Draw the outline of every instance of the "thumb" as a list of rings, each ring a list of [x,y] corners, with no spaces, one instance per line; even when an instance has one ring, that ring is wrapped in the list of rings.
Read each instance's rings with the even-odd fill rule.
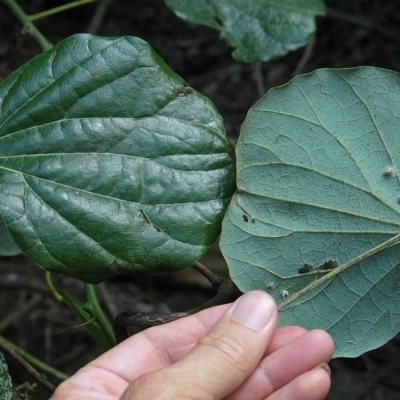
[[[231,305],[213,329],[199,341],[195,347],[183,358],[174,364],[168,367],[143,376],[130,385],[121,400],[153,398],[162,399],[222,399],[231,393],[242,384],[245,379],[254,371],[264,354],[273,336],[277,319],[277,310],[275,302],[272,297],[262,291],[254,291],[243,295]]]

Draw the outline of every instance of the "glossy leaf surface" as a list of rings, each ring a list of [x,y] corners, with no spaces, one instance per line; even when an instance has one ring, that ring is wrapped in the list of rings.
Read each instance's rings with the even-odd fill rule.
[[[8,229],[19,246],[30,258],[45,269],[69,274],[94,284],[116,273],[125,273],[132,270],[167,271],[188,267],[206,252],[218,235],[222,217],[233,190],[234,180],[226,136],[221,118],[209,100],[191,88],[161,60],[147,43],[134,37],[104,38],[88,35],[76,35],[61,42],[55,47],[32,60],[16,71],[0,85],[0,212]]]
[[[400,161],[400,78],[396,72],[366,67],[340,70],[321,70],[296,78],[286,85],[272,90],[251,109],[243,126],[237,147],[238,187],[226,215],[221,236],[221,248],[230,268],[231,276],[242,291],[261,289],[270,292],[281,305],[280,321],[281,325],[301,325],[305,328],[325,328],[336,340],[336,356],[355,356],[383,344],[400,331],[399,279],[400,275],[400,246],[396,245],[400,231],[400,184],[398,168]],[[394,238],[394,242],[377,251],[372,250]]]
[[[233,57],[239,61],[246,62],[268,61],[282,56],[307,44],[308,40],[315,30],[315,17],[325,15],[325,8],[323,0],[198,0],[189,2],[185,0],[165,0],[167,6],[173,10],[178,17],[190,22],[207,26],[221,31],[221,37],[234,47]]]
[[[7,230],[5,226],[0,219],[0,256],[13,256],[21,253],[21,251]]]

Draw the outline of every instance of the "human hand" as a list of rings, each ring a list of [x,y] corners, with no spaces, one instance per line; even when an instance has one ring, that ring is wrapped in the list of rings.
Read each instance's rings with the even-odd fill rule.
[[[232,304],[214,307],[174,322],[146,330],[129,338],[84,367],[58,387],[50,400],[97,400],[170,399],[229,399],[308,400],[325,399],[330,387],[330,380],[326,365],[333,353],[333,342],[329,335],[321,330],[308,331],[298,327],[287,327],[276,330],[277,310],[274,300],[265,292],[253,291],[242,296]]]

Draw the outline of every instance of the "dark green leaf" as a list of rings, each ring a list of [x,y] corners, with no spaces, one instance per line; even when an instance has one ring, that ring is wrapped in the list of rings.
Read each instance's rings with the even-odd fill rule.
[[[238,187],[226,215],[221,236],[221,248],[230,268],[231,277],[243,291],[258,289],[269,291],[281,305],[280,321],[281,325],[301,325],[305,328],[325,328],[336,340],[336,356],[355,356],[383,344],[400,331],[400,248],[397,236],[400,232],[400,183],[398,169],[400,162],[400,75],[394,72],[367,67],[341,70],[322,70],[296,78],[286,85],[272,90],[251,109],[244,124],[237,147]],[[376,247],[394,238],[395,242],[375,252]]]
[[[325,8],[323,0],[197,0],[193,1],[179,0],[165,0],[167,6],[173,10],[178,17],[190,22],[208,26],[221,31],[221,36],[231,45],[236,48],[233,54],[234,59],[244,62],[268,61],[282,56],[305,45],[315,30],[315,17],[325,15]]]
[[[13,256],[21,253],[21,251],[9,233],[4,224],[2,220],[0,215],[0,256]]]
[[[8,229],[21,249],[43,268],[72,275],[88,282],[96,283],[116,273],[125,273],[132,270],[167,271],[188,267],[206,252],[218,235],[222,218],[233,190],[234,180],[226,136],[221,118],[210,101],[192,89],[159,58],[148,44],[134,37],[104,38],[88,35],[77,35],[65,40],[20,68],[0,85],[0,212]]]
[[[12,383],[11,378],[8,372],[8,368],[7,363],[1,350],[0,351],[0,399],[5,400],[10,400],[12,396]]]

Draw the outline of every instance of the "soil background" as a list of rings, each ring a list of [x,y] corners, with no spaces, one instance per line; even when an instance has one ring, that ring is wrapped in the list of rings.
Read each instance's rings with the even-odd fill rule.
[[[91,32],[104,36],[134,35],[149,42],[170,67],[185,79],[189,85],[209,97],[215,104],[225,120],[227,132],[233,143],[238,137],[241,125],[249,108],[270,88],[284,84],[297,74],[310,72],[318,68],[338,68],[368,65],[400,71],[400,2],[396,0],[335,0],[327,0],[328,12],[326,18],[319,18],[315,42],[308,58],[304,59],[304,48],[272,62],[255,65],[243,64],[235,61],[230,55],[232,50],[218,38],[218,32],[181,21],[159,0],[115,0],[110,3],[104,18],[98,21],[94,19],[99,4],[94,3],[57,15],[36,24],[50,42],[55,43],[75,33]],[[56,302],[49,293],[44,278],[44,272],[22,255],[14,257],[0,257],[0,333],[44,361],[70,375],[99,353],[84,328],[75,328],[79,323],[70,310]],[[207,281],[196,272],[190,269],[175,274],[136,274],[124,279],[116,278],[98,285],[100,296],[108,313],[113,316],[124,310],[148,312],[159,311],[182,311],[198,305],[214,295]],[[392,400],[400,398],[400,339],[396,337],[384,346],[355,359],[335,359],[331,363],[333,385],[328,399]],[[0,82],[14,70],[41,51],[36,42],[27,35],[21,34],[21,24],[0,1]],[[19,4],[29,15],[66,3],[59,0],[20,0]],[[216,244],[202,262],[218,273],[227,274],[227,268]],[[71,277],[55,276],[56,287],[66,288],[70,293],[82,298],[83,294],[82,284]],[[32,378],[10,361],[10,370],[16,386]],[[263,85],[258,84],[255,75],[261,71]]]

